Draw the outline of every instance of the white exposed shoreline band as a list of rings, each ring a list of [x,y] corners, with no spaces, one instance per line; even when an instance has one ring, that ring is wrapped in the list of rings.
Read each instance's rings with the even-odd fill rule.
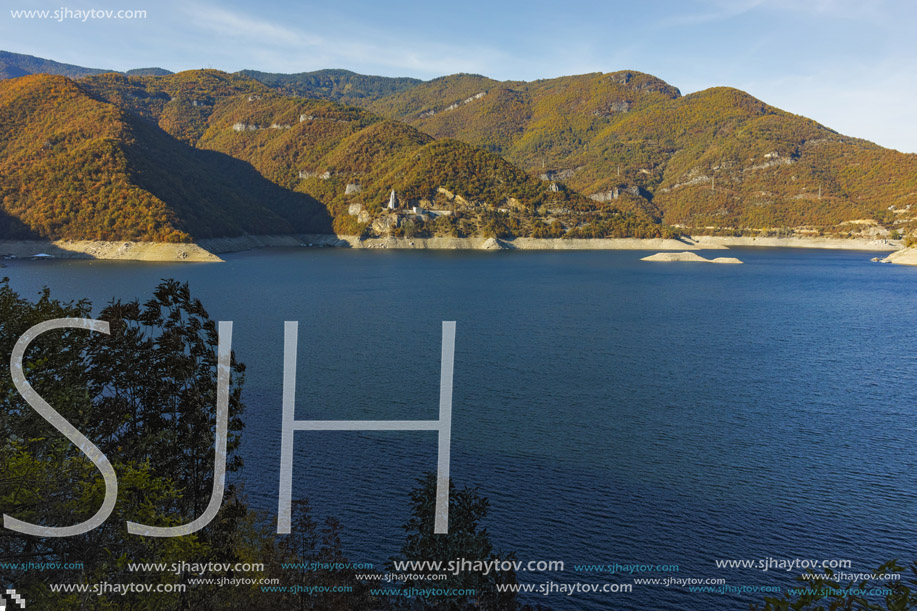
[[[603,238],[585,239],[543,238],[519,238],[508,240],[478,237],[459,238],[445,237],[423,238],[374,238],[364,239],[354,236],[340,236],[324,234],[300,234],[296,235],[265,235],[204,239],[191,244],[180,244],[141,242],[125,242],[21,240],[0,240],[0,256],[11,255],[20,258],[28,258],[42,253],[57,258],[69,258],[174,262],[221,262],[220,254],[273,247],[337,247],[357,249],[482,250],[644,250],[656,251],[715,250],[739,247],[797,248],[851,250],[880,253],[901,250],[901,240],[825,238],[774,238],[701,236],[678,239]]]

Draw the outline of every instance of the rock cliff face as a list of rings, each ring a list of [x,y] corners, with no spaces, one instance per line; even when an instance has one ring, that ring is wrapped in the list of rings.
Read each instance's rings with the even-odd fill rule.
[[[583,165],[578,167],[556,170],[549,170],[539,175],[539,179],[546,181],[565,181],[570,179],[579,171],[583,169]]]
[[[620,191],[617,187],[603,192],[592,194],[588,197],[596,201],[605,202],[609,202],[613,200],[618,199]]]
[[[379,235],[387,235],[397,228],[401,226],[401,217],[395,214],[385,214],[378,217],[372,222],[372,229]]]

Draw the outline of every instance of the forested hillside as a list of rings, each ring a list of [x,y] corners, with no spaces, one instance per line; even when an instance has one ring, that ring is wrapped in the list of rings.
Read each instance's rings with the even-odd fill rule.
[[[492,153],[454,139],[436,140],[409,125],[385,119],[366,110],[329,101],[282,95],[254,80],[210,69],[167,75],[128,76],[110,73],[88,77],[71,84],[75,96],[96,110],[104,108],[124,126],[113,130],[111,139],[127,138],[124,170],[135,185],[169,203],[166,207],[173,217],[180,212],[180,220],[169,224],[175,235],[149,230],[128,231],[120,226],[93,235],[177,240],[224,235],[303,232],[302,228],[353,235],[463,236],[574,235],[654,237],[674,234],[626,198],[615,204],[593,201],[560,184],[539,180]],[[244,179],[247,186],[239,190],[259,206],[192,206],[186,202],[239,198],[235,189],[227,196],[223,185]],[[54,220],[40,235],[63,236]],[[396,191],[396,211],[385,209],[392,190]],[[265,194],[263,177],[272,183],[274,194]],[[271,207],[271,214],[261,214],[260,206]],[[276,226],[277,214],[288,223]],[[43,216],[55,218],[50,210]]]
[[[479,75],[459,74],[426,81],[361,75],[342,70],[287,74],[198,70],[170,74],[160,69],[139,69],[132,75],[108,73],[7,53],[0,57],[0,95],[3,234],[124,239],[185,240],[206,236],[323,231],[365,235],[626,236],[651,237],[690,233],[833,235],[896,238],[917,231],[917,155],[904,154],[840,134],[809,119],[774,108],[740,90],[722,87],[685,95],[659,78],[633,71],[588,74],[528,82],[495,80]],[[45,67],[82,76],[77,80],[24,74]],[[386,207],[392,190],[396,192],[395,211]]]
[[[92,98],[82,87],[63,76],[34,75],[0,82],[0,193],[6,237],[31,237],[112,240],[188,241],[193,238],[254,233],[282,233],[330,230],[330,221],[324,207],[310,197],[283,189],[260,176],[250,165],[222,154],[196,149],[173,138],[158,127],[115,106]]]
[[[328,69],[294,74],[271,73],[254,70],[242,70],[238,74],[258,81],[281,92],[292,95],[330,100],[353,104],[359,101],[373,100],[409,89],[421,83],[421,80],[407,77],[398,78],[364,75],[345,70]]]
[[[599,73],[530,82],[499,82],[473,75],[457,75],[428,82],[367,104],[382,115],[408,122],[435,137],[452,137],[487,148],[542,179],[562,181],[571,188],[601,201],[613,201],[627,191],[644,198],[647,209],[656,211],[665,222],[699,230],[756,232],[784,228],[845,234],[866,228],[881,236],[913,229],[917,210],[917,156],[897,152],[842,135],[811,120],[776,109],[737,89],[715,88],[684,96],[675,88],[650,75],[629,71],[606,74]]]

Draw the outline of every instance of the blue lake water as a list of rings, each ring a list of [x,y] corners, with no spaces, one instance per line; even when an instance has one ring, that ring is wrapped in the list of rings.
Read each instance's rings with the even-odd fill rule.
[[[617,583],[631,578],[575,572],[572,564],[678,564],[678,578],[724,578],[732,586],[792,585],[792,572],[716,569],[714,560],[773,558],[850,559],[859,573],[893,558],[912,562],[917,551],[917,268],[872,264],[866,252],[734,249],[745,266],[639,262],[642,252],[450,252],[277,249],[227,255],[225,264],[155,264],[85,261],[14,261],[4,271],[16,291],[29,296],[46,284],[57,298],[90,298],[98,307],[112,298],[147,298],[160,278],[185,279],[215,319],[234,321],[234,350],[247,367],[243,483],[252,505],[276,515],[281,415],[283,320],[300,320],[297,417],[329,419],[435,419],[438,408],[441,320],[457,321],[451,475],[458,485],[475,485],[492,502],[487,527],[497,545],[524,560],[564,560],[564,574],[520,574],[522,582]],[[436,440],[433,432],[297,432],[294,496],[307,495],[320,514],[339,517],[350,559],[380,564],[398,550],[409,509],[407,495],[417,477],[436,468]],[[745,609],[764,595],[698,594],[679,587],[635,586],[632,593],[529,597],[557,609],[633,609],[688,610]]]

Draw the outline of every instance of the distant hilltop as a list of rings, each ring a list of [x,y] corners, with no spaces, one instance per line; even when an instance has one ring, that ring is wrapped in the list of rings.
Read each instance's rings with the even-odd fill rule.
[[[807,118],[784,112],[734,88],[718,87],[687,95],[654,76],[627,70],[532,81],[496,81],[480,75],[459,74],[426,81],[362,75],[340,69],[281,75],[248,70],[232,74],[209,69],[173,74],[160,68],[135,69],[123,74],[0,51],[0,237],[70,239],[177,241],[259,234],[328,233],[374,237],[421,237],[670,238],[679,234],[858,237],[895,241],[917,232],[917,157],[842,135]]]
[[[66,76],[72,78],[80,78],[86,76],[118,71],[104,69],[88,68],[27,55],[14,53],[6,51],[0,51],[0,78],[13,78],[30,74],[48,74]],[[156,67],[129,70],[123,74],[132,75],[162,75],[173,74],[170,71]]]

